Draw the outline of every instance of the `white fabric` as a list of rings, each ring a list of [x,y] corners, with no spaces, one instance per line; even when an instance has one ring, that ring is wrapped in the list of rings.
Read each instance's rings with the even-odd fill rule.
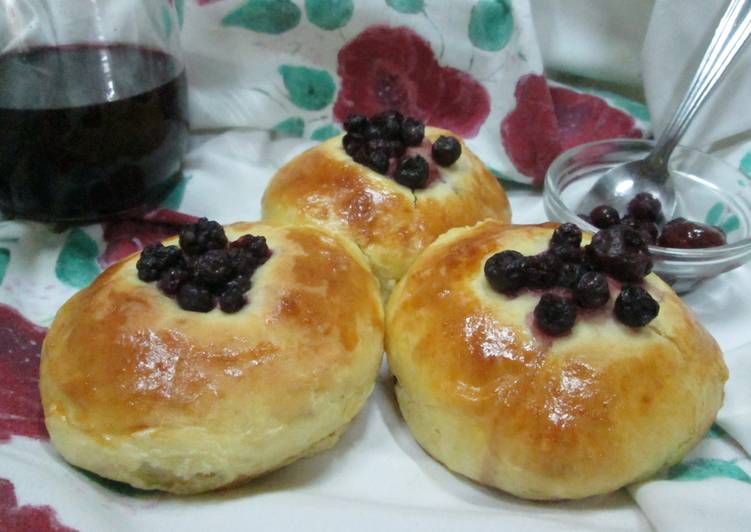
[[[630,87],[638,87],[641,82],[641,48],[655,0],[532,0],[531,6],[541,52],[546,69],[578,75],[589,79],[621,84]]]
[[[528,0],[515,0],[512,4],[515,31],[510,41],[499,53],[490,53],[472,46],[467,37],[473,3],[468,0],[455,1],[441,0],[425,3],[421,13],[405,14],[390,8],[384,0],[355,0],[351,21],[343,27],[330,32],[323,32],[303,16],[298,27],[280,35],[255,34],[239,27],[220,27],[228,10],[229,2],[200,2],[201,7],[186,6],[192,16],[186,16],[182,34],[184,56],[191,86],[190,97],[192,127],[199,130],[235,127],[270,129],[282,120],[294,116],[304,118],[307,138],[311,128],[331,121],[331,109],[305,110],[295,106],[289,99],[278,70],[282,64],[311,67],[337,73],[337,54],[341,47],[375,23],[395,27],[406,27],[417,32],[430,43],[441,65],[467,71],[487,89],[491,100],[490,113],[478,134],[467,142],[487,164],[515,180],[530,181],[513,166],[501,145],[500,122],[516,105],[514,94],[517,79],[527,74],[542,74],[542,66],[531,18]]]
[[[642,54],[642,64],[645,92],[653,120],[653,127],[656,132],[663,129],[683,95],[691,80],[719,19],[728,2],[724,0],[656,0]],[[748,109],[748,96],[751,92],[751,46],[747,46],[739,55],[724,78],[710,97],[689,128],[681,144],[704,149],[718,149],[749,142],[751,138],[751,114]]]
[[[233,491],[188,498],[159,495],[124,496],[94,483],[63,463],[50,444],[18,437],[0,447],[0,477],[12,480],[20,504],[52,505],[63,524],[83,530],[312,530],[404,531],[421,530],[638,531],[751,530],[751,482],[721,476],[699,480],[668,480],[663,476],[612,494],[577,502],[531,503],[485,488],[454,475],[426,455],[413,440],[398,413],[385,372],[365,410],[335,448]],[[683,463],[716,459],[751,477],[751,304],[751,266],[746,266],[705,284],[685,299],[724,349],[731,374],[718,423],[728,434],[705,438]],[[235,131],[200,138],[187,158],[186,174],[190,180],[181,210],[226,222],[259,217],[261,193],[274,169],[313,142],[303,139],[273,139],[265,132]],[[675,91],[672,81],[696,54],[696,44],[722,2],[705,0],[657,0],[643,55],[643,71],[649,105],[659,124]],[[50,324],[52,313],[74,290],[69,288],[49,290],[46,280],[52,279],[61,238],[37,224],[0,223],[0,238],[12,239],[14,256],[0,292],[0,302],[11,304],[36,323]],[[243,124],[248,116],[270,128],[277,116],[245,91],[221,94],[225,86],[243,87],[247,82],[224,67],[222,54],[187,42],[185,55],[192,66],[197,124],[203,127]],[[751,114],[744,108],[751,82],[746,62],[728,80],[686,139],[702,147],[748,129]],[[201,8],[208,18],[191,17],[186,30],[205,33],[205,40],[220,39],[227,56],[245,57],[249,65],[262,64],[266,58],[253,57],[232,38],[207,26],[211,11],[225,3],[220,1]],[[516,224],[545,221],[540,193],[517,188],[509,191]],[[734,165],[744,156],[743,143],[729,142],[722,154]],[[296,51],[316,58],[315,46]],[[86,230],[95,239],[101,239],[99,228]],[[259,37],[254,53],[263,48],[264,37]]]
[[[61,522],[83,531],[174,530],[300,530],[425,531],[462,530],[596,531],[701,530],[748,531],[749,485],[725,478],[694,481],[652,480],[632,490],[633,499],[625,489],[609,495],[572,502],[530,503],[481,486],[452,474],[424,453],[411,437],[395,406],[391,384],[384,371],[366,408],[336,447],[318,456],[306,459],[240,489],[184,499],[165,495],[123,496],[92,482],[65,465],[49,444],[18,437],[0,448],[0,477],[13,481],[20,504],[53,505]],[[271,141],[265,133],[244,131],[200,139],[188,157],[186,173],[190,180],[181,209],[187,213],[207,214],[224,222],[260,215],[259,198],[273,170],[309,144],[289,139]],[[751,307],[746,303],[747,291],[732,288],[751,286],[751,266],[745,266],[701,287],[686,299],[727,352],[733,378],[727,388],[727,405],[719,419],[731,436],[747,443],[748,422],[742,420],[748,412],[751,368],[751,346]],[[546,220],[538,192],[520,189],[510,191],[515,223],[532,223]],[[728,438],[706,440],[688,457],[741,458],[740,466],[750,473],[747,453]],[[53,275],[54,252],[27,259],[38,280]],[[48,323],[32,299],[9,301],[31,319]],[[48,306],[60,305],[68,293],[48,293]],[[9,294],[0,292],[0,301],[8,301]]]

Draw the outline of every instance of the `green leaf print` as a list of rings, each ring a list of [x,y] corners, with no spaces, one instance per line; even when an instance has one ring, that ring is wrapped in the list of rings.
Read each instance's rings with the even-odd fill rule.
[[[74,467],[73,469],[85,477],[103,487],[117,494],[132,497],[148,497],[154,495],[160,496],[160,492],[156,490],[145,490],[133,487],[127,484],[105,478],[88,471]]]
[[[319,110],[324,108],[332,102],[335,93],[336,87],[332,77],[328,71],[299,66],[281,65],[278,69],[283,78],[284,84],[289,92],[289,98],[296,106],[308,110]]]
[[[722,438],[727,435],[726,431],[716,424],[713,424],[710,428],[705,435],[705,438],[711,438],[713,439]]]
[[[237,26],[256,32],[276,35],[283,33],[297,26],[301,18],[301,10],[290,0],[247,0],[243,5],[227,14],[220,23],[224,26]]]
[[[740,221],[738,217],[730,211],[726,205],[720,202],[717,202],[710,208],[705,217],[705,223],[709,225],[720,227],[726,234],[728,234],[740,228]]]
[[[311,23],[320,28],[326,30],[334,30],[346,25],[352,17],[354,8],[352,0],[305,0],[305,11],[307,16]]]
[[[167,39],[169,39],[172,33],[173,25],[172,17],[171,12],[166,6],[163,6],[162,11],[162,17],[163,21],[164,33]]]
[[[422,12],[424,7],[424,0],[386,0],[386,4],[390,7],[398,12],[406,14],[414,14]]]
[[[495,168],[488,166],[486,166],[489,172],[500,181],[501,181],[505,190],[531,190],[531,185],[529,184],[521,183],[512,179],[511,177]]]
[[[739,166],[740,170],[745,174],[751,178],[751,152],[748,152],[741,160]]]
[[[175,187],[160,204],[160,207],[170,209],[175,211],[179,210],[183,200],[187,183],[191,178],[187,176],[183,175],[178,183]]]
[[[705,219],[705,223],[711,225],[715,225],[719,224],[722,215],[724,211],[724,205],[718,202],[713,205],[707,213]]]
[[[2,284],[4,278],[10,261],[10,251],[5,248],[0,248],[0,284]]]
[[[514,29],[512,9],[509,0],[479,0],[471,10],[469,29],[469,37],[474,46],[480,49],[488,51],[498,51],[508,44]]]
[[[687,481],[701,480],[720,477],[733,479],[745,482],[751,483],[751,477],[737,465],[731,461],[716,459],[697,459],[691,461],[675,465],[668,470],[667,477],[672,480]]]
[[[320,141],[324,141],[328,139],[336,136],[340,134],[340,130],[332,125],[331,124],[324,126],[320,127],[313,131],[311,135],[312,140]]]
[[[89,285],[100,272],[96,259],[99,252],[96,242],[81,229],[75,229],[70,232],[58,257],[55,268],[55,274],[61,282],[75,288],[83,288]]]
[[[305,124],[303,119],[299,117],[291,117],[273,126],[272,130],[278,134],[283,136],[294,137],[302,137],[304,133]]]
[[[175,4],[178,22],[180,27],[182,28],[184,23],[184,0],[175,0]]]

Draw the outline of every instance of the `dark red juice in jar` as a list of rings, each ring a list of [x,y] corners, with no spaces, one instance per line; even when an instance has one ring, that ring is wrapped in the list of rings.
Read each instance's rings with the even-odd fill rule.
[[[73,45],[58,47],[42,47],[0,55],[0,210],[8,217],[20,217],[45,221],[77,221],[92,220],[158,202],[178,181],[188,138],[187,89],[185,73],[180,63],[166,53],[142,47],[116,44],[112,45]]]

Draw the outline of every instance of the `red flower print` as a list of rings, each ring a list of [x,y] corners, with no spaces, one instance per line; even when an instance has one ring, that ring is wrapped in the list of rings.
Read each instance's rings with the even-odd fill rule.
[[[643,135],[635,126],[634,118],[624,112],[609,106],[605,100],[597,96],[581,93],[561,87],[552,87],[550,91],[561,136],[563,150],[588,142],[613,138],[639,138]]]
[[[13,484],[9,480],[0,478],[0,529],[7,532],[24,532],[28,531],[41,532],[76,532],[75,530],[61,524],[58,520],[53,509],[48,506],[35,506],[25,505],[19,507]]]
[[[490,111],[490,98],[485,88],[469,74],[457,69],[439,65],[429,43],[411,29],[404,27],[394,28],[380,25],[369,27],[344,46],[338,53],[338,73],[341,79],[341,88],[334,106],[334,115],[340,122],[353,113],[371,115],[389,109],[397,109],[406,115],[412,116],[434,126],[450,129],[465,137],[475,137]]]
[[[27,320],[13,308],[0,304],[0,442],[8,441],[12,435],[18,435],[41,439],[48,437],[44,421],[38,384],[41,346],[47,330],[37,326]],[[0,524],[2,516],[0,511]]]
[[[622,137],[638,138],[643,135],[635,126],[635,120],[626,113],[611,107],[602,98],[559,87],[550,88],[542,75],[528,75],[519,79],[515,90],[516,106],[501,122],[501,134],[502,144],[513,164],[521,173],[532,177],[535,185],[541,185],[548,167],[561,152],[572,147],[591,141]]]
[[[535,185],[541,185],[546,171],[550,164],[561,151],[561,140],[551,96],[545,78],[538,75],[528,75],[519,79],[515,90],[516,106],[501,122],[501,137],[503,146],[513,164],[522,174],[533,177]]]

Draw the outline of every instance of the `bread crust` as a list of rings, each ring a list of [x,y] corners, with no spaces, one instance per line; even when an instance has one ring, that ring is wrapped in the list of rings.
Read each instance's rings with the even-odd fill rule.
[[[43,344],[40,386],[47,426],[54,445],[69,462],[100,475],[146,489],[158,489],[179,493],[194,493],[214,489],[262,474],[334,443],[341,432],[360,409],[373,388],[383,351],[383,312],[377,282],[361,252],[349,241],[314,227],[294,227],[245,222],[225,228],[231,241],[248,232],[266,237],[273,256],[253,274],[248,304],[236,314],[224,314],[218,308],[207,314],[184,311],[153,284],[138,281],[135,265],[137,254],[116,264],[62,306]]]
[[[645,286],[661,305],[658,317],[644,328],[632,329],[614,320],[612,310],[616,287],[606,308],[581,315],[570,334],[554,339],[536,332],[531,315],[540,293],[526,292],[511,298],[493,291],[482,273],[485,260],[500,250],[513,249],[529,255],[545,250],[556,223],[537,226],[507,226],[488,220],[470,228],[453,230],[442,236],[420,256],[394,290],[387,307],[386,343],[390,368],[397,380],[396,392],[400,408],[415,438],[428,452],[452,470],[521,497],[533,499],[568,499],[606,493],[648,476],[676,462],[706,433],[723,401],[723,385],[729,376],[718,345],[675,293],[653,273],[646,278]]]
[[[470,225],[487,218],[493,218],[505,223],[510,223],[511,211],[507,197],[499,182],[462,141],[462,157],[449,168],[441,168],[441,178],[424,189],[412,190],[353,161],[342,149],[342,136],[337,136],[301,154],[280,169],[271,180],[262,199],[262,219],[285,223],[310,223],[340,232],[355,242],[367,255],[385,291],[389,291],[421,251],[443,233],[451,228]],[[452,132],[427,126],[426,135],[431,141]]]

